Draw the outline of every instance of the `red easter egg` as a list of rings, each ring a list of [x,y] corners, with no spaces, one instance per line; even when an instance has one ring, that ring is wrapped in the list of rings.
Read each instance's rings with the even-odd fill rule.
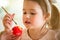
[[[20,26],[15,26],[11,29],[13,30],[13,34],[17,36],[21,36],[22,34],[22,28],[18,27]]]

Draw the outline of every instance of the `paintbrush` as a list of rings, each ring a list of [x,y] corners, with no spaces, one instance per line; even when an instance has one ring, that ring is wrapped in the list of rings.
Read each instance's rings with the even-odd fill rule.
[[[9,14],[7,10],[3,7],[0,7],[8,14]],[[15,19],[12,19],[15,24],[17,25],[17,22],[15,21],[13,20]]]

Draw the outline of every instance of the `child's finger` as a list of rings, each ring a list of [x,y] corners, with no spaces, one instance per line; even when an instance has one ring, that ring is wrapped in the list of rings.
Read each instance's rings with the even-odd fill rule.
[[[13,19],[15,14],[12,14],[11,17]]]
[[[10,15],[12,14],[7,14],[6,13],[5,18],[9,19],[8,18],[11,20],[13,19],[15,14]]]

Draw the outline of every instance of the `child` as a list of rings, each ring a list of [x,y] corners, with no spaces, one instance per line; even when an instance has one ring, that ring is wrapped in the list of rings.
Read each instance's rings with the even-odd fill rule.
[[[23,23],[27,29],[26,32],[24,29],[22,37],[18,36],[18,37],[12,35],[11,31],[12,30],[8,31],[10,28],[12,21],[12,20],[14,16],[14,13],[13,15],[7,14],[5,16],[3,20],[3,23],[4,27],[8,29],[7,31],[9,32],[5,32],[9,34],[4,34],[6,33],[2,34],[1,40],[6,40],[4,39],[8,40],[6,39],[9,38],[12,40],[21,40],[19,39],[24,40],[56,40],[55,37],[55,32],[51,30],[50,30],[46,27],[48,23],[49,24],[50,24],[51,14],[51,6],[48,0],[24,0],[23,11]],[[11,36],[9,36],[10,33]],[[15,38],[17,39],[12,39]],[[50,28],[51,28],[51,27],[50,26]],[[4,37],[4,35],[5,35],[5,36]],[[6,35],[7,35],[7,36],[6,37]],[[8,36],[10,37],[7,37]]]

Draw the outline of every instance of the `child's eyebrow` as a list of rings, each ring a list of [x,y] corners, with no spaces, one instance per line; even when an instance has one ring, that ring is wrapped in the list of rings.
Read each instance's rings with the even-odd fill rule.
[[[36,9],[25,9],[28,10],[33,10],[34,11]],[[23,10],[25,10],[24,8]]]
[[[30,9],[30,12],[33,12],[36,13],[36,10],[35,9]],[[25,12],[26,10],[25,9],[22,10]],[[28,9],[27,10],[28,10]]]
[[[32,10],[36,10],[34,9],[29,9]]]

